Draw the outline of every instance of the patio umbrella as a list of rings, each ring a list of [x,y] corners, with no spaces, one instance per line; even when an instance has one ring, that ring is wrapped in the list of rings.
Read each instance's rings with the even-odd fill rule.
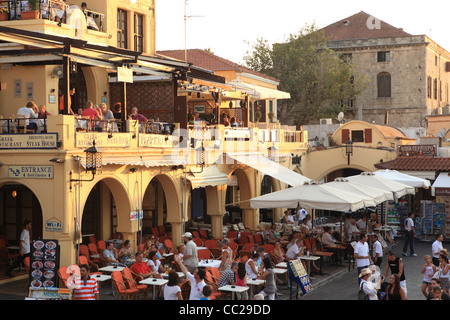
[[[402,183],[413,187],[420,188],[429,188],[431,185],[430,181],[428,180],[416,177],[394,170],[384,169],[386,170],[379,170],[374,172],[374,174],[380,177]]]
[[[361,185],[365,187],[367,186],[393,192],[395,197],[398,199],[407,194],[415,194],[415,188],[402,183],[398,182],[388,179],[380,177],[371,172],[364,172],[359,175],[351,176],[347,178],[350,182]]]
[[[315,209],[338,211],[346,212],[347,211],[353,211],[374,205],[374,201],[371,197],[342,190],[336,188],[328,185],[317,182],[306,182],[302,185],[270,193],[265,195],[250,199],[250,207],[255,208],[292,208],[298,205]]]
[[[324,184],[329,185],[338,189],[358,194],[362,196],[373,198],[375,206],[385,201],[394,200],[394,197],[392,192],[379,189],[369,186],[364,186],[359,184],[353,183],[349,180],[345,178],[338,178],[331,182]]]

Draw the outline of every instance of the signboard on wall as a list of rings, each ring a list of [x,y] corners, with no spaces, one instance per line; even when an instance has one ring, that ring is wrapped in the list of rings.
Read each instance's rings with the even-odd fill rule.
[[[133,73],[132,69],[124,67],[117,67],[117,80],[118,82],[133,83]]]
[[[436,156],[437,154],[436,146],[434,145],[400,145],[402,146],[398,146],[398,156],[426,156],[430,157],[432,156]]]
[[[8,166],[8,178],[15,179],[21,178],[22,179],[53,179],[53,166],[46,166],[24,165],[19,165],[15,166]]]
[[[42,134],[2,134],[0,137],[0,149],[58,149],[57,145],[58,133],[44,133]]]

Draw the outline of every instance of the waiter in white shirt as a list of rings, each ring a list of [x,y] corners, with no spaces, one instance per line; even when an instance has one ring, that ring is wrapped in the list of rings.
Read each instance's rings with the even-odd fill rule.
[[[9,267],[5,273],[6,277],[12,277],[11,273],[15,268],[19,267],[22,262],[23,262],[25,258],[30,256],[30,235],[31,227],[32,225],[30,220],[25,220],[23,224],[24,228],[20,236],[19,244],[20,250],[20,254],[16,259],[13,264]]]
[[[414,251],[414,241],[415,233],[413,217],[414,219],[414,213],[410,213],[407,219],[405,219],[404,224],[406,235],[405,243],[403,248],[402,253],[403,256],[407,256],[406,252],[408,248],[408,245],[410,245],[410,256],[415,257],[417,256]]]
[[[443,246],[442,244],[443,238],[444,238],[442,234],[437,234],[436,236],[436,240],[433,242],[432,247],[432,260],[434,265],[439,267],[439,259],[440,251],[443,250]]]

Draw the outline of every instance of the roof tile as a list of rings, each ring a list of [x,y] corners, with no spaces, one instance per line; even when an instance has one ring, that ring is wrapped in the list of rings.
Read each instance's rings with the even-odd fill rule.
[[[399,157],[394,160],[374,165],[376,168],[381,169],[399,170],[408,171],[450,171],[450,158],[434,157]]]

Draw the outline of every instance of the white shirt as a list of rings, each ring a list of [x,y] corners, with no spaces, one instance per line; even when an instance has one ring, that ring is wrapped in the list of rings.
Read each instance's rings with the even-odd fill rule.
[[[354,253],[360,256],[369,256],[369,246],[368,246],[367,242],[361,243],[361,241],[358,241],[354,249]],[[363,259],[356,259],[357,261],[357,267],[362,267],[371,265],[370,264],[370,260],[367,258]]]
[[[197,267],[198,265],[198,259],[197,250],[197,246],[193,240],[189,240],[186,245],[185,248],[184,256],[190,255],[191,257],[186,258],[188,259],[183,259],[184,266],[185,265],[191,267]]]
[[[328,245],[335,244],[336,240],[327,232],[324,232],[322,236],[322,243],[326,245]]]
[[[292,246],[291,246],[286,253],[286,255],[289,259],[294,260],[292,259],[297,259],[297,255],[304,249],[301,247],[299,248],[296,244]]]
[[[304,220],[307,214],[307,211],[304,209],[300,209],[297,213],[298,220],[300,221]]]
[[[287,217],[287,221],[294,222],[295,222],[293,216],[292,215],[288,215]]]
[[[17,113],[17,115],[22,115],[26,117],[24,118],[35,118],[39,117],[37,115],[32,109],[25,106],[25,107],[20,108]],[[26,120],[26,124],[28,125],[29,124],[29,120]],[[23,125],[23,122],[22,123]]]
[[[250,259],[249,258],[245,265],[245,269],[250,279],[255,279],[259,276],[258,275],[254,273],[254,272],[249,264],[250,261],[252,261],[255,262],[255,265],[256,270],[258,269],[256,265],[256,263],[254,260]]]
[[[365,220],[361,219],[357,221],[356,226],[357,226],[359,230],[365,230],[367,228],[367,224]]]
[[[171,286],[165,285],[164,288],[164,300],[178,300],[178,298],[177,293],[181,291],[181,288],[177,285]]]
[[[153,267],[153,271],[157,272],[158,274],[159,272],[159,270],[161,262],[160,260],[156,260],[156,266],[155,263],[152,261],[154,260],[149,259],[147,263],[147,264],[149,267]]]
[[[189,272],[187,272],[186,276],[189,280],[191,285],[191,288],[189,300],[200,300],[200,299],[202,296],[203,287],[206,285],[204,281],[197,283],[194,276]]]
[[[435,240],[432,245],[432,249],[433,257],[435,258],[439,258],[440,251],[443,250],[443,246],[441,241]]]
[[[378,300],[377,292],[375,288],[373,283],[362,279],[360,285],[364,292],[368,295],[370,301],[371,300]]]
[[[20,240],[22,241],[23,254],[27,254],[30,253],[30,234],[28,230],[24,229],[23,230],[20,236]]]
[[[412,219],[409,216],[405,221],[405,230],[410,231],[411,231],[412,227],[414,227],[414,223]]]
[[[381,243],[378,240],[373,243],[373,257],[375,258],[377,253],[378,253],[378,257],[383,257],[383,251]]]

